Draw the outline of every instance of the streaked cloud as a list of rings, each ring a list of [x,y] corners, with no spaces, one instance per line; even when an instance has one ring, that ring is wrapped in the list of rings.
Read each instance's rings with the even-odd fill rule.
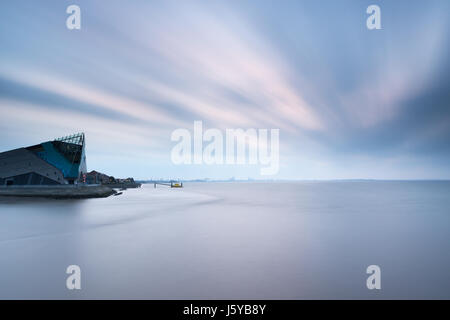
[[[97,159],[112,158],[108,168],[119,168],[124,163],[114,160],[114,147],[139,156],[139,174],[146,170],[141,166],[152,166],[152,159],[167,159],[171,150],[170,131],[182,127],[191,129],[194,120],[202,120],[206,127],[227,128],[280,128],[281,161],[280,177],[371,177],[370,165],[379,164],[377,176],[389,171],[391,176],[400,162],[391,159],[403,159],[402,170],[408,167],[403,160],[413,155],[410,168],[412,178],[416,167],[420,162],[422,175],[436,176],[435,164],[442,161],[443,154],[450,154],[450,146],[444,142],[450,133],[450,107],[445,84],[449,68],[449,23],[444,14],[450,7],[448,1],[402,1],[382,4],[383,31],[368,31],[365,27],[365,2],[288,2],[275,5],[269,1],[250,3],[236,0],[217,2],[135,1],[125,6],[122,1],[109,1],[107,5],[94,2],[81,3],[83,22],[80,32],[69,32],[60,21],[65,15],[64,4],[44,0],[30,11],[30,4],[23,0],[5,4],[0,12],[0,85],[0,128],[7,131],[7,142],[2,141],[1,149],[28,140],[35,143],[35,135],[56,136],[74,131],[89,132],[90,147]],[[220,175],[227,177],[244,173],[235,168],[224,168]],[[206,168],[195,171],[195,175],[215,176],[216,170]],[[174,168],[157,166],[167,177]],[[429,162],[421,161],[427,145],[434,148],[427,148]],[[23,128],[21,133],[14,134],[15,128]],[[187,176],[191,175],[190,168],[185,168]]]

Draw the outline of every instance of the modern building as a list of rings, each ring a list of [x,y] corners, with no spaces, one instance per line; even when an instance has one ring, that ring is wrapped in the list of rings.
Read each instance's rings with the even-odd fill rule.
[[[85,146],[85,138],[84,133],[78,133],[73,135],[56,139],[28,147],[13,150],[0,153],[0,186],[19,185],[41,185],[72,184],[85,183],[87,169],[86,165]]]

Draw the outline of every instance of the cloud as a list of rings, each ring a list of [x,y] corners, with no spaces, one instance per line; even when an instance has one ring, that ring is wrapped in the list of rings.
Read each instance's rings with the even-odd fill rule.
[[[20,127],[25,129],[37,136],[46,137],[49,139],[55,138],[61,135],[84,131],[88,135],[88,140],[101,151],[115,149],[123,152],[133,150],[139,151],[139,149],[146,150],[161,147],[161,136],[168,133],[162,130],[122,122],[118,120],[105,119],[104,117],[84,114],[80,112],[63,110],[57,110],[40,105],[23,103],[12,100],[0,99],[0,107],[2,111],[2,120],[1,124],[2,130],[10,132]],[[35,137],[34,139],[30,139],[29,144],[41,142],[43,138],[39,138],[37,142]]]
[[[50,75],[48,71],[24,71],[23,69],[7,70],[0,70],[0,75],[9,80],[12,81],[71,99],[89,104],[101,108],[112,110],[139,119],[143,119],[152,123],[160,123],[168,125],[181,125],[184,123],[172,117],[171,117],[158,107],[137,100],[129,97],[123,97],[113,93],[104,91],[94,88],[88,84],[81,84],[56,76]]]
[[[177,128],[191,129],[194,120],[202,120],[205,127],[228,128],[280,128],[280,157],[288,160],[280,165],[292,177],[311,173],[301,165],[317,168],[314,174],[331,177],[362,172],[375,163],[380,163],[377,170],[385,172],[387,167],[399,164],[388,159],[430,153],[430,167],[450,150],[448,143],[449,126],[448,79],[448,21],[441,12],[448,12],[448,1],[435,1],[432,6],[416,1],[407,1],[408,13],[404,12],[406,2],[385,3],[382,8],[383,30],[371,32],[365,28],[365,9],[362,3],[310,2],[291,2],[275,7],[271,2],[245,3],[241,1],[186,3],[175,1],[153,2],[137,1],[125,6],[121,1],[110,1],[107,6],[94,2],[81,4],[83,20],[81,32],[67,31],[52,1],[43,2],[32,15],[20,15],[30,5],[20,1],[6,5],[7,19],[0,19],[0,30],[12,30],[0,33],[2,48],[0,55],[0,125],[5,131],[2,147],[10,146],[14,135],[21,136],[20,142],[34,141],[36,136],[54,137],[70,131],[88,131],[91,148],[99,154],[114,156],[114,144],[131,154],[142,154],[145,159],[168,156],[171,148],[170,133]],[[361,162],[354,171],[346,167]]]
[[[182,78],[187,82],[177,85],[171,82],[170,86],[143,79],[138,81],[145,84],[154,93],[166,99],[174,99],[176,103],[195,113],[210,119],[232,125],[246,124],[251,125],[256,122],[273,122],[292,130],[293,127],[310,130],[323,130],[323,124],[312,106],[307,103],[299,91],[292,86],[285,71],[288,67],[284,65],[282,56],[277,54],[256,32],[252,32],[248,26],[241,23],[241,19],[227,20],[224,16],[218,17],[200,7],[190,8],[190,15],[177,14],[177,18],[173,19],[171,13],[163,12],[158,21],[139,20],[139,13],[135,20],[136,26],[128,31],[132,39],[152,52],[151,56],[170,65],[167,73],[178,79]],[[142,36],[144,30],[152,30],[150,37]],[[225,93],[232,92],[241,99],[234,99]],[[160,27],[153,26],[163,20],[164,24]]]

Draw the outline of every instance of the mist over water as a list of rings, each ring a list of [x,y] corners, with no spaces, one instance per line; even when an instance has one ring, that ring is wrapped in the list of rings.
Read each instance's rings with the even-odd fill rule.
[[[162,186],[145,185],[140,189],[129,189],[119,196],[104,199],[62,200],[0,198],[0,299],[26,298],[99,299],[119,298],[128,299],[282,299],[325,298],[329,299],[372,298],[450,298],[450,208],[450,182],[428,181],[413,182],[367,181],[355,182],[240,183],[186,183],[184,189],[172,189]],[[66,267],[72,264],[81,266],[82,289],[69,291],[66,287]],[[368,290],[366,286],[366,267],[373,264],[381,266],[381,290]]]

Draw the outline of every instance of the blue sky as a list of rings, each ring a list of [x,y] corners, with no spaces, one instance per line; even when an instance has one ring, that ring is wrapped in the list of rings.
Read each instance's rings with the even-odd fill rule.
[[[363,178],[390,179],[450,179],[449,13],[450,1],[347,1],[258,1],[242,0],[220,1],[20,1],[0,3],[0,151],[25,146],[80,131],[87,134],[87,167],[113,175],[152,178],[261,178],[258,166],[173,165],[169,154],[175,143],[170,140],[171,132],[178,128],[193,129],[193,120],[201,120],[206,128],[280,128],[280,172],[272,178],[293,179],[330,179]],[[81,30],[68,30],[65,25],[67,5],[76,4],[81,8]],[[372,4],[380,5],[382,30],[366,29],[366,8]]]

